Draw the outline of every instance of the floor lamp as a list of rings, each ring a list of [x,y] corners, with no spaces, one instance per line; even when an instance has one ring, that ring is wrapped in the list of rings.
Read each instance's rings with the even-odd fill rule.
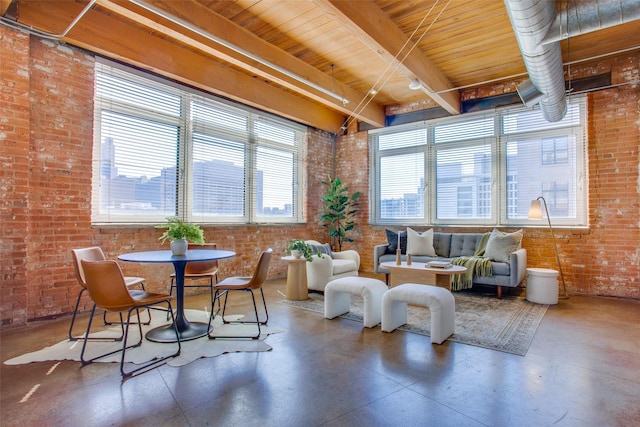
[[[552,239],[555,251],[558,266],[563,286],[564,295],[565,299],[569,297],[566,290],[566,285],[561,264],[557,245],[553,231],[547,206],[547,201],[541,196],[536,199],[531,201],[530,208],[528,214],[528,219],[533,220],[543,220],[542,209],[542,205],[541,201],[544,202],[544,206]]]

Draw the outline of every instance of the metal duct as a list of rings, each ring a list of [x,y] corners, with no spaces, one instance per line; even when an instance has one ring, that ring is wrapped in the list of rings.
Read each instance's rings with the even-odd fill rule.
[[[548,0],[504,0],[531,82],[544,96],[540,102],[541,110],[545,119],[550,122],[560,121],[567,112],[564,77],[561,51],[559,42],[542,43],[554,20],[555,3]]]
[[[543,43],[548,43],[618,25],[640,19],[640,4],[639,0],[574,0],[570,5],[569,9],[560,11],[556,16],[553,23],[543,41]]]

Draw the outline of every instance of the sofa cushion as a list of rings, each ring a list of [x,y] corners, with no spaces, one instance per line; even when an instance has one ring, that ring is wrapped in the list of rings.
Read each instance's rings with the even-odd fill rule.
[[[385,231],[386,233],[388,244],[386,251],[386,253],[391,254],[395,254],[398,247],[398,236],[400,233],[400,248],[402,254],[406,254],[407,242],[407,232],[403,231],[397,232],[392,230],[386,229]]]
[[[515,251],[521,248],[521,243],[523,235],[523,231],[522,229],[512,233],[507,233],[494,229],[487,243],[485,252],[485,256],[495,261],[508,263],[510,260],[510,254]]]
[[[444,257],[449,257],[451,244],[451,233],[446,233],[434,232],[434,236],[433,245],[437,256]]]
[[[344,273],[358,270],[358,267],[355,261],[351,260],[343,259],[333,259],[332,263],[333,265],[333,275],[336,275]]]
[[[435,250],[433,246],[433,229],[430,229],[421,233],[416,231],[411,228],[407,228],[407,254],[422,256],[436,256]]]
[[[483,233],[453,233],[451,237],[451,246],[449,254],[449,257],[453,258],[463,256],[474,256],[475,251],[478,244],[482,238]]]

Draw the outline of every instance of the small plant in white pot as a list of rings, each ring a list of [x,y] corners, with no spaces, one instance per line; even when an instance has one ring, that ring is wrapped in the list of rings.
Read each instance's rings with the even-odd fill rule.
[[[321,255],[318,253],[314,252],[311,246],[301,239],[293,239],[289,240],[289,244],[286,252],[296,258],[300,258],[304,257],[307,261],[312,262],[312,255]]]
[[[167,217],[167,224],[158,225],[154,228],[166,229],[159,239],[163,243],[170,239],[171,250],[174,255],[184,255],[186,254],[189,242],[197,244],[203,244],[205,243],[203,231],[199,225],[183,222],[179,217]]]

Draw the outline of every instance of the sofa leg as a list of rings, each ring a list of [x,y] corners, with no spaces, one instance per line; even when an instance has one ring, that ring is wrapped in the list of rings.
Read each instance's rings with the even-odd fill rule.
[[[497,289],[498,299],[501,299],[502,297],[502,288],[501,286],[497,286]]]

